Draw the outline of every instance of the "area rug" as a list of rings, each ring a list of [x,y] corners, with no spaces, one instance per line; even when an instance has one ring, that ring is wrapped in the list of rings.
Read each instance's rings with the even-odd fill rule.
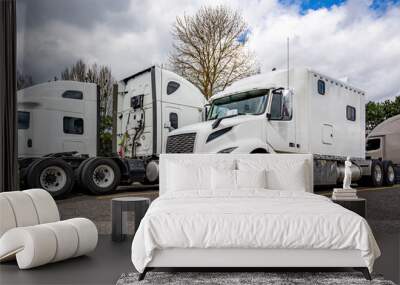
[[[138,273],[132,273],[122,274],[116,284],[119,285],[129,285],[138,284],[142,285],[149,284],[155,284],[159,285],[168,284],[176,285],[193,284],[213,284],[230,285],[235,284],[239,285],[248,284],[287,285],[296,284],[311,284],[344,285],[351,284],[395,285],[395,283],[383,279],[383,277],[374,275],[372,281],[366,280],[361,273],[357,272],[276,272],[187,272],[148,272],[144,280],[138,282]]]

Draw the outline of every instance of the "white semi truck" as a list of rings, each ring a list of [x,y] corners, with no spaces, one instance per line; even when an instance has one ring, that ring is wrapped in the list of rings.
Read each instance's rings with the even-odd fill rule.
[[[75,184],[95,194],[102,194],[115,190],[118,185],[131,183],[135,181],[156,183],[158,176],[158,156],[163,150],[167,134],[170,130],[201,121],[206,100],[199,90],[185,79],[169,71],[154,66],[119,81],[117,116],[115,116],[120,156],[98,157],[99,141],[99,90],[96,84],[71,81],[53,81],[37,85],[18,91],[18,147],[20,176],[23,186],[44,188],[55,197],[62,196],[70,192]]]
[[[400,115],[396,115],[386,120],[374,128],[369,134],[367,138],[366,149],[366,159],[372,159],[382,161],[383,173],[387,173],[384,177],[386,184],[390,184],[394,176],[399,183],[400,181]]]
[[[345,159],[349,156],[353,160],[352,173],[353,181],[366,180],[375,186],[386,184],[393,184],[394,180],[382,166],[387,162],[376,159],[365,159],[365,92],[346,83],[309,69],[291,69],[252,76],[236,82],[211,98],[207,121],[183,127],[168,134],[166,153],[310,153],[314,155],[314,185],[334,185],[343,180]]]

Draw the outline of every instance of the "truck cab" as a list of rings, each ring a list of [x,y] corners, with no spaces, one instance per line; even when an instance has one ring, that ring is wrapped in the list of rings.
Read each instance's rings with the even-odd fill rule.
[[[367,157],[371,158],[372,159],[382,159],[384,156],[384,136],[372,136],[374,137],[369,137],[366,142],[366,147]]]
[[[182,77],[172,72],[156,66],[153,66],[149,68],[125,78],[119,82],[117,133],[117,137],[119,142],[117,151],[121,157],[137,159],[144,161],[145,166],[145,183],[153,184],[158,182],[158,160],[159,154],[165,152],[166,141],[170,131],[202,121],[203,111],[203,107],[207,102],[198,88]]]
[[[154,66],[121,80],[119,84],[117,133],[119,141],[118,152],[126,157],[141,158],[149,158],[156,157],[161,153],[165,152],[165,146],[167,137],[170,131],[198,122],[202,121],[202,111],[206,101],[199,89],[182,77],[170,71]]]
[[[289,120],[292,112],[292,95],[290,91],[280,88],[268,87],[270,88],[253,89],[241,92],[217,96],[214,97],[208,113],[207,122],[197,124],[182,128],[171,134],[171,139],[178,138],[172,136],[187,133],[197,133],[196,143],[196,152],[205,153],[229,153],[233,152],[242,153],[273,153],[277,151],[284,151],[287,149],[286,145],[283,141],[294,139],[294,124]],[[282,136],[268,140],[268,134],[275,132],[275,129],[285,129],[286,133]],[[167,145],[167,152],[173,151],[173,147],[180,147],[180,143],[174,144],[171,143]]]
[[[81,154],[87,154],[91,156],[97,156],[98,138],[98,116],[97,112],[98,104],[98,90],[96,84],[83,82],[69,81],[53,81],[35,85],[17,92],[18,103],[18,153],[19,157],[39,157],[53,153],[57,153],[75,151]]]
[[[367,137],[366,146],[366,156],[368,159],[381,161],[383,172],[387,181],[389,181],[388,185],[394,184],[391,181],[400,181],[400,115],[396,115],[386,120],[374,128]]]
[[[295,120],[292,120],[293,110],[293,91],[283,87],[285,85],[264,84],[264,86],[235,89],[228,89],[215,95],[211,98],[206,122],[186,126],[170,133],[167,143],[166,152],[225,153],[264,153],[287,152],[298,152],[296,145]]]

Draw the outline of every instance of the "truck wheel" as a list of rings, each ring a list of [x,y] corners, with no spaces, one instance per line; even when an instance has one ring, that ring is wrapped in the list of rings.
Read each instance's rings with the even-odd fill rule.
[[[382,186],[384,178],[383,166],[382,165],[381,161],[377,160],[373,160],[372,162],[371,169],[370,184],[375,187],[379,187]]]
[[[117,164],[113,160],[105,158],[95,158],[86,163],[82,170],[82,181],[84,185],[91,193],[96,194],[101,194],[110,193],[112,190],[113,192],[120,183],[121,175],[120,170]]]
[[[83,182],[82,175],[82,171],[84,166],[90,161],[96,158],[92,157],[85,160],[80,164],[78,168],[76,168],[74,172],[75,176],[75,182],[76,180],[75,187],[75,191],[80,192],[84,192],[87,190]]]
[[[394,185],[396,177],[396,175],[394,167],[392,161],[383,161],[382,163],[383,167],[384,179],[384,184],[390,186]]]
[[[27,175],[31,167],[34,163],[33,161],[28,167],[23,168],[19,168],[19,183],[20,189],[26,189],[30,188],[28,186],[27,179]]]
[[[47,159],[40,159],[33,163],[30,167],[27,174],[27,184],[29,188],[42,188],[47,191],[55,198],[64,196],[69,193],[72,189],[74,184],[74,178],[73,171],[70,165],[64,161],[60,159],[49,158]]]

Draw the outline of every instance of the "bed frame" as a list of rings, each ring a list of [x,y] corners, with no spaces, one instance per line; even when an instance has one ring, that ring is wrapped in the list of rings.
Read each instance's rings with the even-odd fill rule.
[[[196,248],[169,248],[155,250],[153,257],[143,272],[139,276],[139,280],[143,280],[147,272],[154,269],[177,269],[182,268],[186,271],[197,268],[206,269],[209,271],[224,268],[230,271],[265,271],[265,269],[273,269],[284,268],[288,271],[295,269],[317,269],[352,268],[362,272],[364,276],[367,280],[371,280],[370,274],[365,262],[361,256],[361,252],[358,250],[340,249],[342,250],[324,249],[265,249],[243,248],[208,248],[204,249]],[[209,163],[219,159],[229,159],[248,158],[250,155],[242,154],[221,155],[209,154],[161,154],[160,159],[160,195],[166,192],[165,186],[167,178],[167,160],[187,158],[198,163],[205,161]],[[285,160],[294,161],[305,161],[304,174],[306,178],[306,191],[313,192],[313,160],[312,155],[296,154],[269,154],[265,158],[265,154],[251,154],[251,158],[261,158],[273,161]]]
[[[259,269],[284,268],[290,269],[297,268],[345,268],[352,268],[363,273],[364,277],[368,280],[372,279],[359,250],[340,250],[318,249],[239,249],[235,248],[217,249],[172,248],[170,249],[156,250],[152,260],[145,269],[139,276],[139,280],[143,280],[147,272],[156,268],[178,268],[193,269],[198,268],[207,269],[228,268],[237,271],[246,271],[246,269]]]

